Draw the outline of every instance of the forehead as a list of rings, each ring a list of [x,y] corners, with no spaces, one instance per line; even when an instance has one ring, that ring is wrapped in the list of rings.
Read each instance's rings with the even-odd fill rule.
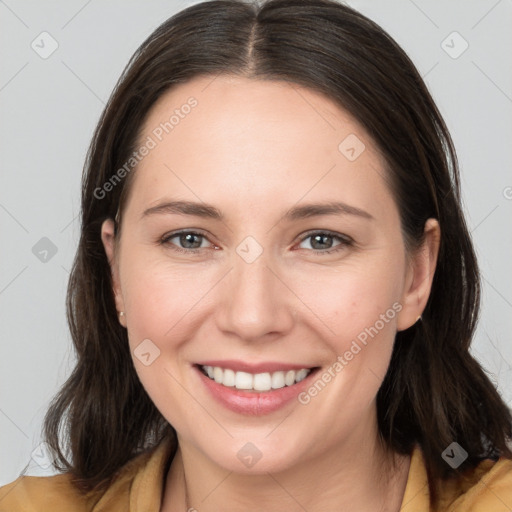
[[[199,77],[175,87],[164,94],[151,109],[143,126],[140,142],[151,148],[137,166],[130,195],[138,209],[150,206],[169,194],[216,204],[221,200],[242,207],[281,202],[285,196],[293,203],[306,196],[309,201],[330,194],[329,200],[351,199],[362,207],[368,207],[369,198],[389,195],[383,176],[383,160],[373,142],[362,127],[350,115],[321,93],[284,81],[257,80],[223,75]]]

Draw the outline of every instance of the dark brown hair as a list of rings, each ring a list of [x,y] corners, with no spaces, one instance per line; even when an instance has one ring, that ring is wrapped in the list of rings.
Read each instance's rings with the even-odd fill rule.
[[[103,197],[99,193],[136,150],[142,124],[158,98],[175,85],[201,75],[236,74],[251,78],[287,81],[323,93],[351,114],[373,138],[386,160],[389,182],[400,211],[404,240],[411,251],[421,243],[426,219],[438,218],[442,234],[439,257],[430,297],[420,322],[397,334],[390,366],[377,396],[378,422],[381,440],[396,453],[410,454],[415,443],[419,443],[426,459],[432,502],[437,501],[440,479],[459,478],[459,473],[476,465],[482,458],[512,457],[507,441],[512,437],[512,414],[469,349],[478,317],[480,294],[479,274],[474,251],[461,209],[457,158],[446,126],[418,71],[402,49],[379,26],[351,8],[331,0],[272,0],[261,3],[233,0],[220,0],[197,4],[178,13],[156,29],[134,54],[119,80],[97,126],[87,157],[83,178],[80,242],[68,285],[67,314],[77,357],[76,367],[48,409],[44,426],[45,439],[56,453],[55,468],[72,472],[79,490],[103,489],[126,462],[175,432],[158,411],[140,383],[133,366],[125,328],[119,324],[113,296],[110,270],[100,236],[102,221],[122,213],[134,170]],[[458,470],[453,470],[440,455],[455,440],[470,454]]]

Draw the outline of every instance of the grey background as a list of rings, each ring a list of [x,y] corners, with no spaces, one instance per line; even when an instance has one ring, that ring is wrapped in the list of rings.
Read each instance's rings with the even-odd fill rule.
[[[77,242],[81,168],[89,141],[102,109],[122,69],[138,45],[166,18],[192,2],[164,0],[140,1],[100,0],[44,1],[0,0],[0,145],[0,349],[0,486],[16,478],[28,464],[28,474],[51,474],[44,449],[39,449],[41,421],[49,401],[70,372],[74,361],[65,316],[64,302],[67,280]],[[512,248],[512,164],[512,68],[509,56],[512,45],[512,2],[508,0],[448,1],[404,0],[353,0],[348,3],[381,24],[410,55],[426,81],[452,133],[460,159],[467,219],[477,248],[483,276],[483,307],[479,328],[472,350],[488,371],[507,402],[512,406],[512,310],[511,274]],[[45,30],[59,43],[56,51],[45,60],[32,49],[31,43],[42,45],[40,34]],[[58,251],[54,254],[43,237],[47,237]],[[453,59],[465,46],[464,39],[470,45],[465,52]],[[46,38],[45,49],[50,48],[50,40]]]

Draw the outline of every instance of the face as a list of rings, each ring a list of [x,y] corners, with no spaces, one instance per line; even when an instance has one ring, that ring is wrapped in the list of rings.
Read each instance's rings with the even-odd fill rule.
[[[154,106],[145,123],[141,140],[152,146],[137,166],[122,221],[121,238],[114,243],[112,221],[105,221],[101,234],[112,269],[116,305],[127,330],[135,369],[154,404],[177,431],[181,443],[214,464],[236,472],[279,471],[376,434],[376,395],[388,367],[396,332],[413,324],[426,304],[435,262],[435,221],[429,221],[425,246],[412,256],[406,254],[397,205],[387,185],[383,160],[370,137],[354,119],[323,95],[290,83],[218,76],[196,78],[169,91]]]

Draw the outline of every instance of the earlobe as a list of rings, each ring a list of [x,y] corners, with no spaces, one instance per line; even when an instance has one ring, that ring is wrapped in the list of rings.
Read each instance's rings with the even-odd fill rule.
[[[436,219],[431,218],[426,221],[424,231],[425,235],[423,245],[415,251],[411,257],[410,264],[408,269],[401,303],[403,307],[398,318],[397,325],[397,330],[399,331],[407,329],[417,322],[421,316],[429,298],[438,258],[440,243],[440,226]]]
[[[106,219],[103,223],[101,229],[101,237],[105,252],[110,268],[111,273],[113,290],[119,321],[126,328],[126,323],[124,311],[124,303],[122,295],[119,276],[118,261],[116,256],[115,229],[114,221],[111,219]],[[123,315],[119,313],[123,311]]]

